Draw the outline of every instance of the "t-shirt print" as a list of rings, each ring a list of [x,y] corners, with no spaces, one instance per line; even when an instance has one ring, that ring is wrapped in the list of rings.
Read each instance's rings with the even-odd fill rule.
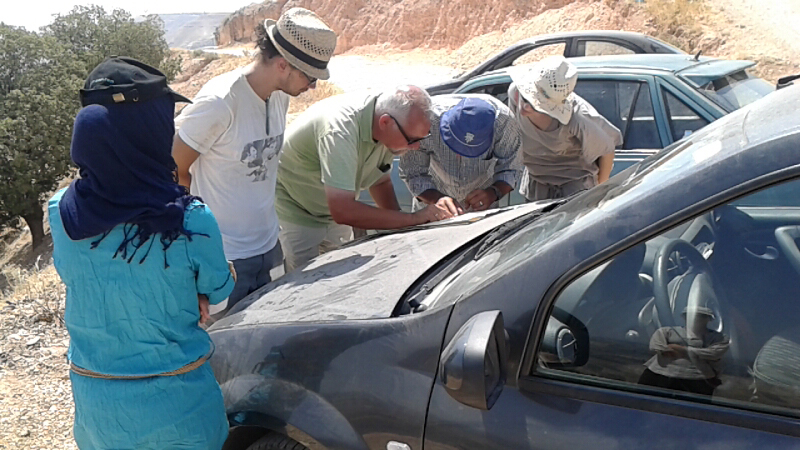
[[[275,136],[270,136],[265,139],[257,140],[246,144],[241,154],[240,161],[247,166],[250,170],[246,175],[251,178],[251,182],[258,182],[266,180],[269,176],[269,167],[273,160],[278,157],[282,146],[283,134]]]

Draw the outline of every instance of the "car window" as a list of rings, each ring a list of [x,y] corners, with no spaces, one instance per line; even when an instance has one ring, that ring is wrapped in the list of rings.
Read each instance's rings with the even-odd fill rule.
[[[701,117],[689,106],[669,91],[665,90],[663,92],[665,106],[670,129],[674,142],[689,135],[696,130],[702,128],[710,122]]]
[[[588,56],[605,55],[619,55],[632,54],[637,53],[633,50],[620,44],[607,41],[581,40],[578,44],[578,55]]]
[[[507,104],[508,94],[508,89],[511,82],[504,82],[500,83],[489,84],[480,86],[475,86],[465,91],[466,93],[475,94],[485,94],[492,95],[505,104]]]
[[[520,56],[513,62],[513,65],[527,64],[530,63],[537,62],[546,57],[556,55],[565,55],[566,44],[564,42],[560,42],[536,47]]]
[[[776,186],[771,189],[766,189],[739,199],[732,202],[733,205],[740,207],[756,207],[760,208],[791,207],[800,207],[800,182],[795,182],[791,183],[784,183]]]
[[[774,91],[775,87],[771,84],[760,78],[751,75],[745,70],[741,70],[706,83],[699,88],[700,92],[722,107],[730,113],[761,98]]]
[[[800,251],[796,242],[800,235],[800,208],[784,206],[800,187],[800,181],[795,180],[762,190],[737,202],[723,205],[626,250],[573,280],[558,294],[542,334],[532,375],[638,393],[800,417],[800,314]],[[743,207],[756,197],[773,201],[758,201],[760,208]]]
[[[623,134],[623,149],[639,149],[662,148],[663,146],[659,137],[648,84],[636,81],[602,80],[579,80],[574,92],[585,99],[602,115],[618,128]]]

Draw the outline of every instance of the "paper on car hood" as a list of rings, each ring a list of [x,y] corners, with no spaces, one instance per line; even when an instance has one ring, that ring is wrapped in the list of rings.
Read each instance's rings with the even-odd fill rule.
[[[304,266],[263,287],[241,302],[247,305],[242,311],[238,307],[230,314],[213,325],[212,329],[220,329],[236,325],[245,326],[272,323],[366,319],[388,317],[403,294],[411,284],[430,268],[471,240],[512,219],[544,208],[548,203],[540,202],[478,213],[470,213],[448,220],[367,238],[320,256]]]

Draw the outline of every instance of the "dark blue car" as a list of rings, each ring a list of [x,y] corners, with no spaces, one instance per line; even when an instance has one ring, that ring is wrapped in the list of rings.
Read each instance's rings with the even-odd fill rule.
[[[209,330],[217,347],[211,363],[223,392],[231,426],[228,449],[367,449],[384,450],[611,448],[798,448],[800,444],[800,118],[800,87],[787,87],[718,120],[598,186],[566,200],[513,206],[392,233],[371,235],[318,258],[252,294]]]

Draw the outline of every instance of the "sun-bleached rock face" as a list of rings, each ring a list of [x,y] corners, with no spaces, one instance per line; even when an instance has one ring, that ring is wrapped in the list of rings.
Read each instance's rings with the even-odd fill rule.
[[[432,48],[456,48],[471,38],[494,31],[502,30],[521,20],[535,16],[549,9],[561,8],[575,0],[447,0],[276,0],[252,5],[235,12],[217,30],[217,45],[227,45],[237,42],[249,42],[253,40],[255,25],[267,18],[277,19],[281,12],[293,7],[302,7],[315,11],[338,35],[337,54],[362,45],[386,44],[399,45],[403,49],[410,49],[422,46]]]

